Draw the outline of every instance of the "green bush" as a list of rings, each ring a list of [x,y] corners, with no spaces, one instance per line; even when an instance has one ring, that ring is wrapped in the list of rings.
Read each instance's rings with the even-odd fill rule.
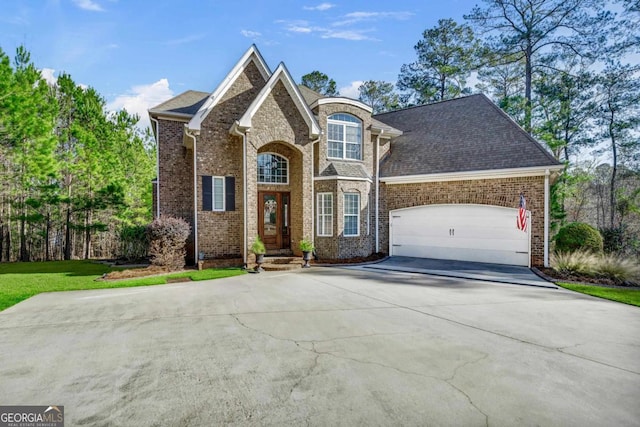
[[[601,235],[597,229],[585,223],[573,222],[561,228],[555,238],[555,250],[562,253],[566,252],[585,251],[596,253],[602,253],[603,249],[603,240]]]
[[[151,264],[166,267],[173,270],[183,268],[185,264],[186,247],[186,241],[190,234],[191,228],[189,224],[183,219],[170,216],[161,216],[147,226],[147,234],[150,244],[149,249],[149,253],[151,257]]]
[[[119,236],[120,238],[119,257],[128,261],[138,261],[145,258],[147,255],[149,244],[146,231],[147,226],[124,226],[120,231]]]

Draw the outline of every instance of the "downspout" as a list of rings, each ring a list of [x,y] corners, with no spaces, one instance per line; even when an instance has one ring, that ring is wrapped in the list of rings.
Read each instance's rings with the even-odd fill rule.
[[[194,209],[194,264],[198,265],[199,256],[198,245],[198,212],[197,189],[197,154],[196,135],[191,133],[185,124],[185,134],[193,140],[193,183],[194,187],[193,191]]]
[[[243,268],[247,269],[248,261],[248,256],[247,252],[248,242],[248,225],[247,221],[248,209],[248,195],[247,191],[248,187],[247,176],[247,134],[250,129],[245,129],[243,133],[240,129],[239,123],[237,120],[232,127],[231,132],[233,134],[242,137],[243,153],[243,247],[242,251],[243,257]]]
[[[379,135],[377,135],[376,140],[376,164],[375,187],[376,196],[375,203],[375,247],[376,253],[380,253],[379,246],[379,171],[380,163],[379,148],[380,136],[385,132],[382,128]]]
[[[156,218],[160,218],[160,169],[159,165],[160,165],[159,153],[160,149],[159,130],[159,121],[156,119],[150,116],[150,120],[155,123],[156,127],[156,161],[156,204],[157,204],[156,209]]]
[[[310,240],[315,247],[315,224],[316,220],[315,215],[315,206],[316,202],[315,197],[315,183],[314,179],[315,161],[314,156],[315,144],[320,141],[322,133],[317,138],[311,142],[312,146],[311,151],[311,209],[311,222],[312,220],[311,229],[311,235]]]
[[[549,268],[549,208],[550,186],[549,180],[550,178],[550,172],[548,168],[545,172],[544,191],[544,266]]]

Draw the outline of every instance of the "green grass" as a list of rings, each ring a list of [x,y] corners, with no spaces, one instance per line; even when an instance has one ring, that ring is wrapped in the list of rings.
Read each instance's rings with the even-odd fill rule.
[[[94,281],[100,276],[115,269],[105,265],[87,261],[55,261],[51,262],[17,263],[0,264],[0,311],[42,292],[129,287],[162,284],[166,284],[168,278],[188,277],[195,281],[214,279],[239,275],[246,273],[239,268],[219,269],[210,269],[199,271],[191,271],[160,276],[116,281]]]
[[[640,307],[640,290],[630,289],[612,288],[588,285],[581,285],[558,282],[556,284],[570,290],[598,297],[610,300],[624,303]]]

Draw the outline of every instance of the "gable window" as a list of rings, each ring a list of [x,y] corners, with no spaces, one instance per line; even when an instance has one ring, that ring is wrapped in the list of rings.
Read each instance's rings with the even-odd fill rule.
[[[361,160],[362,134],[362,122],[354,116],[343,113],[339,113],[328,116],[328,157],[332,158]]]
[[[333,224],[333,197],[332,193],[317,193],[317,236],[332,236]]]
[[[359,232],[360,194],[358,193],[344,193],[344,236],[358,236]]]
[[[235,211],[235,177],[206,176],[202,176],[202,199],[203,211]]]
[[[271,153],[258,154],[257,160],[258,170],[258,183],[281,184],[288,184],[288,160],[285,158],[279,155]]]

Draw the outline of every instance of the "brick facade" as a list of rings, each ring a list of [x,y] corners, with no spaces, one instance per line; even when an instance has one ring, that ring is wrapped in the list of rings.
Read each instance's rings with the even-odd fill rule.
[[[490,205],[514,208],[518,207],[520,191],[524,194],[527,200],[527,208],[531,213],[531,265],[536,266],[542,266],[544,262],[544,176],[509,178],[404,184],[381,185],[380,216],[380,233],[381,251],[389,253],[389,211],[409,207],[436,204],[473,204]]]
[[[314,142],[308,124],[284,83],[280,80],[275,83],[251,118],[251,126],[246,135],[247,147],[247,238],[249,248],[258,234],[258,195],[260,191],[290,192],[290,250],[299,255],[298,243],[302,239],[313,239],[320,259],[364,257],[375,252],[376,189],[375,180],[378,158],[383,158],[392,148],[388,138],[381,138],[376,153],[376,136],[371,133],[372,115],[366,110],[344,102],[322,103],[312,111],[324,133]],[[245,217],[244,213],[243,138],[229,133],[232,127],[243,115],[267,82],[254,62],[249,61],[202,123],[196,138],[195,151],[197,159],[198,250],[204,252],[206,259],[236,259],[243,255]],[[544,177],[526,177],[387,185],[380,182],[380,209],[379,224],[380,252],[389,253],[389,212],[396,209],[433,204],[481,204],[516,208],[518,204],[518,195],[524,191],[531,213],[532,243],[532,265],[542,265],[544,254]],[[194,189],[193,162],[194,150],[186,148],[185,124],[189,118],[170,119],[160,116],[158,130],[159,170],[158,182],[160,193],[158,201],[154,190],[154,208],[159,203],[161,213],[182,217],[194,226]],[[342,162],[362,165],[369,178],[320,177],[322,173],[335,159],[328,158],[327,117],[335,113],[348,113],[362,120],[362,160],[338,160]],[[223,212],[203,211],[202,176],[235,177],[235,210]],[[257,158],[260,153],[274,153],[288,159],[288,184],[258,184],[257,179]],[[333,197],[332,236],[317,236],[316,220],[317,193],[331,193]],[[360,197],[359,236],[344,236],[344,193],[358,193]],[[188,261],[195,261],[193,232],[189,240]]]

